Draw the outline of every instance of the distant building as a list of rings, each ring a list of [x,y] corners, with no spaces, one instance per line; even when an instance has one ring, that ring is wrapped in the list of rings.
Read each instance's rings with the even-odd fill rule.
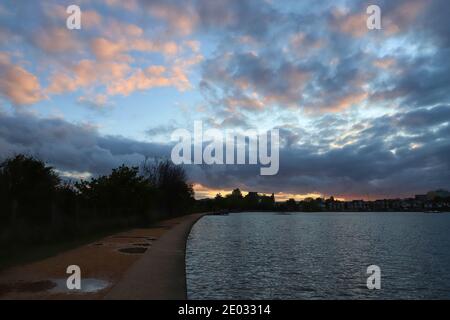
[[[415,200],[418,201],[426,201],[427,199],[427,195],[415,195]]]
[[[434,200],[434,199],[439,197],[440,198],[446,198],[450,197],[450,192],[446,191],[448,190],[438,189],[440,190],[432,191],[428,192],[426,196],[427,196],[428,200]]]
[[[260,193],[256,192],[251,192],[253,191],[249,192],[248,193],[244,198],[248,201],[248,202],[254,204],[252,205],[258,204],[258,205],[263,201],[263,197],[258,194]]]

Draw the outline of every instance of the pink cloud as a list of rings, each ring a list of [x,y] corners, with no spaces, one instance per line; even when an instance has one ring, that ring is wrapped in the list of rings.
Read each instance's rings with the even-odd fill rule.
[[[39,30],[33,40],[36,45],[46,53],[72,53],[80,50],[80,41],[75,37],[75,33],[71,31],[64,27],[55,28],[45,29]]]
[[[166,3],[155,3],[150,5],[149,9],[151,14],[167,23],[171,32],[178,34],[184,35],[188,35],[192,33],[198,23],[199,18],[196,11],[187,4],[180,6],[171,5]]]
[[[430,1],[428,0],[410,0],[403,3],[398,6],[390,13],[387,16],[383,21],[383,29],[385,29],[387,35],[393,35],[403,31],[410,26],[425,9],[428,5]]]
[[[13,103],[17,105],[27,105],[35,103],[45,98],[41,91],[41,89],[38,78],[20,66],[12,64],[9,59],[5,54],[0,54],[0,94],[7,98]]]
[[[137,0],[125,0],[127,1],[121,0],[104,0],[105,4],[112,7],[122,8],[130,11],[134,11],[138,9],[139,5]]]
[[[381,58],[383,59],[378,59],[373,61],[373,65],[379,68],[384,69],[388,69],[396,65],[396,60],[392,58]]]
[[[86,27],[89,28],[100,26],[102,22],[102,18],[96,11],[92,10],[87,10],[89,11],[82,11],[81,22],[82,20],[82,28]]]
[[[355,14],[348,14],[342,10],[337,9],[332,12],[331,29],[337,29],[339,32],[348,34],[356,38],[364,36],[369,30],[367,27],[367,13],[363,12]]]
[[[68,72],[59,72],[53,75],[50,80],[50,84],[47,90],[49,93],[58,94],[69,91],[74,91],[81,87],[85,87],[96,84],[104,84],[106,85],[124,78],[129,73],[131,69],[128,64],[108,61],[104,62],[99,62],[91,60],[83,60],[68,70]]]
[[[143,36],[144,31],[142,28],[134,24],[126,23],[113,19],[109,19],[108,23],[106,23],[102,31],[104,35],[110,38],[121,39],[126,39],[131,37],[136,38]]]
[[[91,48],[97,60],[114,60],[112,59],[128,60],[129,58],[122,54],[127,48],[124,43],[111,41],[107,39],[103,38],[95,38],[91,43]]]
[[[131,57],[126,54],[133,51],[148,52],[153,52],[160,53],[167,56],[175,56],[180,50],[176,42],[170,41],[166,41],[160,42],[142,38],[121,39],[117,41],[112,41],[106,38],[100,37],[91,41],[91,49],[98,61],[100,60],[132,61]]]
[[[113,83],[108,87],[108,93],[113,95],[120,94],[126,96],[135,91],[146,90],[157,87],[175,86],[182,91],[188,89],[191,85],[183,69],[175,68],[172,70],[168,70],[163,66],[152,66],[142,70],[143,69],[138,69],[129,77]]]
[[[323,101],[323,97],[319,98],[317,103],[310,105],[306,106],[306,112],[310,113],[337,112],[341,112],[353,106],[354,105],[363,103],[368,97],[368,93],[363,91],[354,93],[350,93],[336,98],[331,102],[327,102]]]

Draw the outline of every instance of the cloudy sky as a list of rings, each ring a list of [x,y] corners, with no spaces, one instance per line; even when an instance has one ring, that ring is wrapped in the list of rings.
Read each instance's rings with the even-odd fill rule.
[[[438,188],[450,188],[450,4],[448,0],[348,1],[196,0],[91,0],[49,1],[1,0],[0,5],[0,158],[20,152],[35,155],[51,164],[64,176],[76,179],[104,174],[120,164],[139,164],[146,158],[169,158],[172,145],[170,135],[177,127],[192,130],[194,120],[202,120],[206,127],[239,131],[251,128],[260,130],[279,129],[281,142],[279,174],[272,176],[259,176],[259,166],[241,165],[188,166],[187,170],[199,197],[238,187],[246,191],[275,192],[279,199],[317,195],[353,198],[403,197]],[[73,3],[82,9],[82,30],[66,29],[66,8]],[[371,3],[381,7],[382,30],[368,30],[366,9]]]

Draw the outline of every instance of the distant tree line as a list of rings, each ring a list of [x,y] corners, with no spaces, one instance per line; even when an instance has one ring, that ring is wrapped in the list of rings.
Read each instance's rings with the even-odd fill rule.
[[[203,199],[198,201],[196,206],[199,211],[207,212],[220,210],[237,211],[272,211],[277,208],[274,195],[261,195],[255,192],[248,192],[248,195],[243,196],[239,188],[233,190],[230,194],[223,196],[219,192],[214,199]]]
[[[111,174],[71,183],[63,180],[54,169],[38,159],[24,155],[17,155],[0,162],[0,250],[7,248],[9,243],[44,243],[67,239],[75,238],[83,234],[90,234],[103,230],[140,226],[144,226],[158,220],[174,217],[192,212],[195,207],[194,193],[191,185],[187,183],[186,173],[182,167],[173,165],[170,161],[145,162],[139,167],[130,167],[123,165],[112,170]]]
[[[226,195],[218,194],[212,199],[203,199],[197,201],[197,208],[201,211],[267,211],[290,212],[363,212],[368,211],[377,212],[400,211],[450,211],[450,197],[445,195],[449,194],[446,190],[439,190],[430,192],[426,195],[419,195],[414,198],[398,199],[387,199],[370,201],[358,200],[348,200],[350,201],[337,200],[332,196],[326,199],[319,197],[315,198],[309,197],[299,201],[292,198],[284,201],[275,201],[274,193],[270,196],[254,192],[250,192],[244,197],[239,189],[234,189],[231,193]]]
[[[274,194],[268,195],[255,192],[248,192],[244,197],[239,187],[227,195],[217,194],[215,198],[198,200],[196,206],[199,211],[207,212],[214,211],[267,211],[290,212],[302,211],[307,212],[317,212],[322,210],[320,204],[322,199],[318,198],[316,199],[308,198],[303,201],[297,201],[293,199],[289,199],[281,202],[276,202]]]

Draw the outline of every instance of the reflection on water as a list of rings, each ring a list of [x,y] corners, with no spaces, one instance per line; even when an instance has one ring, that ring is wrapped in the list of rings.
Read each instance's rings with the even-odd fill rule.
[[[187,269],[188,297],[192,299],[393,299],[450,298],[450,214],[404,213],[296,213],[284,215],[275,213],[238,213],[227,216],[205,216],[194,225],[188,240],[186,259]],[[367,290],[367,267],[374,264],[380,266],[382,274],[381,290]]]

